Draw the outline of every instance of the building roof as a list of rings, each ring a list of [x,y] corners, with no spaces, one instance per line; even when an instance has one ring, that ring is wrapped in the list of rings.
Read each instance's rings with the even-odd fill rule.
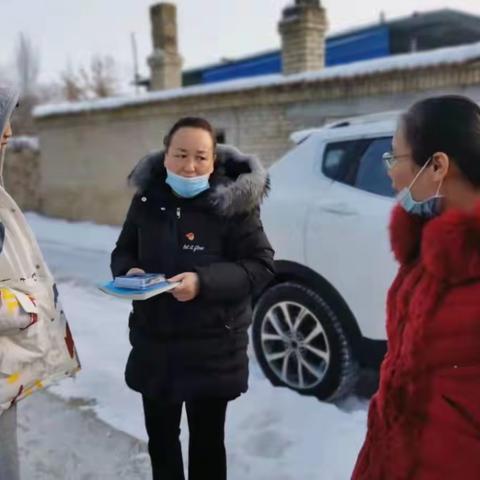
[[[381,73],[406,71],[446,65],[458,65],[480,60],[480,42],[474,44],[445,48],[422,52],[397,55],[326,68],[322,70],[285,76],[281,74],[274,74],[187,87],[163,91],[148,92],[137,96],[131,96],[117,97],[88,101],[39,106],[34,109],[35,118],[42,118],[63,115],[72,115],[94,111],[101,111],[114,110],[190,97],[230,93],[280,86],[292,86],[346,79],[357,78]]]
[[[415,13],[411,15],[390,20],[381,21],[350,29],[327,36],[326,55],[327,66],[351,62],[353,57],[358,56],[353,60],[376,58],[393,54],[429,50],[437,48],[467,44],[480,41],[480,17],[475,15],[451,9],[442,9],[434,11]],[[273,49],[233,59],[227,59],[207,65],[185,70],[183,74],[183,85],[187,86],[202,83],[205,77],[222,78],[222,71],[260,62],[270,61],[273,68],[267,73],[281,72],[281,49]],[[150,80],[144,79],[142,84],[147,86]],[[358,51],[358,48],[366,48],[370,51]],[[350,51],[345,51],[346,44],[350,45]],[[383,41],[382,32],[388,37]],[[360,47],[360,42],[369,42]]]
[[[397,53],[411,51],[412,47],[418,51],[427,50],[441,46],[453,46],[471,43],[480,41],[480,16],[475,15],[452,9],[443,9],[424,13],[415,13],[409,17],[400,18],[390,21],[390,40],[392,53]],[[416,41],[412,46],[412,40]]]
[[[395,32],[402,32],[426,30],[426,35],[430,36],[435,29],[443,28],[443,33],[458,35],[458,29],[462,29],[466,35],[454,45],[467,43],[471,43],[472,34],[476,39],[480,34],[480,16],[452,9],[446,8],[424,12],[415,12],[410,15],[372,23],[342,31],[328,37],[332,39],[338,39],[372,29],[381,25],[386,26]]]

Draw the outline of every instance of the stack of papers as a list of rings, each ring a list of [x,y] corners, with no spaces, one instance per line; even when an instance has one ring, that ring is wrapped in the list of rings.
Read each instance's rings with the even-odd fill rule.
[[[119,276],[114,279],[114,283],[115,287],[125,289],[141,290],[166,281],[164,274],[143,274],[141,275]]]
[[[98,285],[98,288],[106,294],[125,299],[139,301],[146,300],[155,296],[171,290],[180,284],[180,282],[172,282],[164,281],[142,289],[122,288],[116,287],[114,280],[109,282]]]

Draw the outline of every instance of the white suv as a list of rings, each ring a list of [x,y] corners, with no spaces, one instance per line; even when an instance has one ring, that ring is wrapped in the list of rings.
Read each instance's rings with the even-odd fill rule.
[[[381,155],[391,149],[392,138],[398,118],[398,112],[389,113],[354,118],[316,129],[294,133],[291,138],[297,145],[270,168],[272,191],[263,208],[263,219],[266,232],[276,251],[277,278],[256,301],[252,331],[254,349],[262,370],[274,385],[286,386],[306,395],[312,395],[324,400],[335,400],[353,391],[362,367],[378,368],[386,350],[385,313],[386,294],[396,270],[388,239],[388,221],[394,202],[394,193]]]

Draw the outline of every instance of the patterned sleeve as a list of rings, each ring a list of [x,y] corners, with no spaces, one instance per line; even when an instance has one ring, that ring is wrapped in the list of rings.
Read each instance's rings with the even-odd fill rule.
[[[36,303],[33,297],[22,292],[8,288],[0,288],[0,335],[13,335],[34,325],[38,319],[38,311]]]

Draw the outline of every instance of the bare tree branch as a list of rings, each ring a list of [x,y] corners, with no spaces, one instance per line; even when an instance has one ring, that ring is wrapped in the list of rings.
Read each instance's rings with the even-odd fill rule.
[[[115,61],[112,56],[103,56],[95,55],[92,59],[88,69],[81,67],[76,70],[69,64],[61,76],[61,82],[65,99],[69,101],[78,101],[93,98],[104,98],[113,96],[118,93],[118,82],[117,67]]]
[[[14,58],[15,62],[16,79],[20,90],[20,103],[19,107],[12,118],[12,123],[16,134],[32,134],[36,131],[32,116],[32,111],[34,107],[38,102],[37,94],[38,92],[38,80],[40,64],[39,52],[29,37],[20,32],[15,48],[15,54]]]
[[[40,62],[38,50],[33,45],[32,41],[24,34],[20,32],[17,44],[15,57],[18,80],[20,89],[22,96],[34,96],[37,85]]]
[[[98,98],[104,98],[114,96],[117,92],[118,88],[117,69],[114,58],[110,56],[101,56],[97,55],[92,58],[90,68],[90,89],[93,95]]]
[[[63,93],[64,98],[68,101],[80,101],[86,99],[88,96],[87,87],[84,82],[84,79],[79,76],[74,70],[69,62],[66,69],[61,74],[61,86]]]

